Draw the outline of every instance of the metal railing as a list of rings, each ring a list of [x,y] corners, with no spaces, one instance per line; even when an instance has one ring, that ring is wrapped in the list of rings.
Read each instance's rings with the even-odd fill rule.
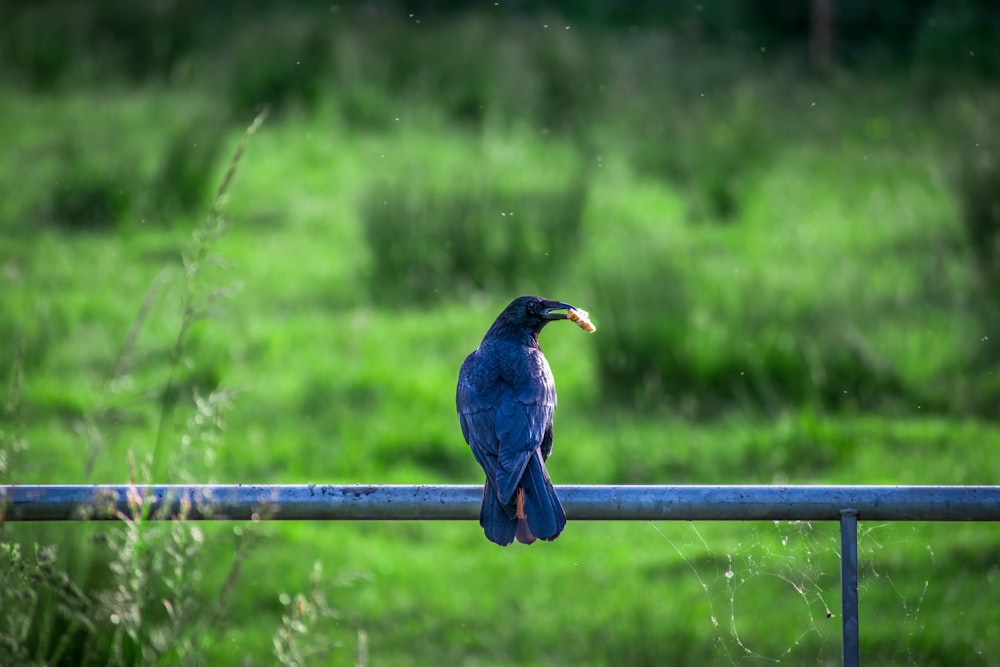
[[[556,486],[569,520],[786,520],[839,521],[841,542],[842,630],[843,665],[853,667],[860,664],[858,592],[858,521],[1000,521],[1000,486],[742,486],[700,485],[696,486]],[[467,485],[157,485],[141,487],[126,485],[0,485],[0,521],[46,521],[111,520],[140,511],[151,519],[169,519],[183,516],[191,520],[466,520],[478,518],[483,487]]]

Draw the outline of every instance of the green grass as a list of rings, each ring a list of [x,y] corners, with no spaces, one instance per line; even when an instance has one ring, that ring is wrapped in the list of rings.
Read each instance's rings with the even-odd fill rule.
[[[171,351],[183,320],[181,257],[203,214],[129,214],[110,228],[66,229],[47,217],[50,185],[61,167],[48,130],[86,144],[118,128],[122,153],[134,162],[134,202],[146,202],[177,136],[207,108],[199,92],[105,90],[50,98],[17,93],[0,100],[6,151],[19,158],[2,166],[0,369],[13,369],[18,341],[25,341],[17,418],[4,420],[5,481],[24,483],[125,482],[152,455],[160,414],[167,414],[161,482],[479,483],[481,474],[462,440],[453,408],[456,369],[512,293],[441,280],[431,305],[384,306],[372,291],[375,256],[365,234],[364,202],[387,178],[427,188],[475,170],[499,192],[516,192],[586,164],[587,191],[577,244],[542,249],[558,256],[551,269],[518,276],[515,289],[567,300],[591,311],[599,328],[592,338],[569,326],[550,326],[541,338],[561,391],[551,475],[559,483],[733,483],[995,484],[1000,434],[983,383],[995,370],[975,364],[982,337],[974,295],[976,272],[939,162],[950,112],[908,115],[912,99],[878,92],[862,81],[798,93],[778,120],[803,119],[787,142],[768,140],[768,159],[752,164],[730,221],[709,220],[692,208],[703,195],[642,165],[621,125],[608,121],[589,138],[532,131],[530,122],[452,129],[425,107],[377,131],[356,132],[338,100],[319,101],[315,113],[278,119],[253,138],[228,194],[226,234],[212,243],[194,286],[202,296],[225,290],[209,318],[193,323],[174,374],[175,409],[161,413]],[[839,664],[838,531],[833,523],[572,523],[556,543],[501,551],[485,541],[474,522],[198,525],[201,541],[182,558],[147,565],[163,581],[182,562],[194,628],[175,647],[210,664],[273,664],[272,637],[285,627],[285,657],[333,642],[331,664],[354,664],[363,641],[372,664],[566,665],[741,664]],[[1000,538],[996,525],[862,524],[862,656],[880,664],[997,665],[994,598]],[[116,581],[105,567],[129,533],[123,525],[4,525],[4,542],[58,544],[58,565],[89,592]],[[194,526],[145,527],[148,545],[180,543]],[[150,587],[149,623],[165,623],[159,584]],[[780,107],[763,81],[758,96],[765,115]],[[231,406],[203,404],[218,387],[232,391]],[[861,400],[825,398],[849,386],[870,392]],[[630,357],[611,384],[616,340]],[[861,119],[850,116],[842,97],[864,100]],[[19,181],[24,162],[37,166],[37,180]],[[231,591],[225,583],[235,558],[242,570]],[[295,615],[312,622],[307,633],[295,630]],[[225,622],[211,624],[227,595]],[[254,536],[245,552],[237,532]],[[28,449],[13,452],[14,433]],[[795,389],[803,371],[814,379]],[[323,564],[317,590],[313,564]]]

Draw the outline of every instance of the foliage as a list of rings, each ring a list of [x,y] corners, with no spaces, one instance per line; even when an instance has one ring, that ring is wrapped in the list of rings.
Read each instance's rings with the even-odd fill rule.
[[[164,151],[160,164],[149,188],[151,202],[147,204],[153,214],[162,219],[173,217],[177,215],[190,215],[204,210],[208,203],[221,149],[225,135],[223,123],[207,118],[198,118],[177,131]]]
[[[834,313],[783,312],[774,308],[757,311],[749,294],[721,300],[715,308],[698,307],[693,296],[683,286],[690,282],[664,262],[643,279],[604,276],[598,284],[599,299],[609,305],[605,317],[614,323],[596,343],[602,392],[608,399],[647,406],[667,403],[688,416],[704,415],[735,404],[777,412],[790,403],[837,409],[849,407],[871,409],[899,396],[901,389],[891,370],[884,368],[862,341],[829,325],[840,318]],[[721,288],[702,286],[697,293],[704,295]]]
[[[638,171],[666,180],[690,195],[690,216],[697,221],[730,222],[738,219],[754,177],[765,168],[775,149],[774,129],[768,126],[769,116],[762,98],[771,99],[770,93],[762,92],[759,86],[742,85],[681,105],[681,101],[669,95],[655,103],[653,108],[645,108],[631,114],[630,121],[656,129],[652,136],[634,136],[637,144],[632,150]]]
[[[182,497],[178,516],[159,515],[168,509],[151,510],[154,499],[135,482],[139,474],[147,485],[168,470],[191,482],[192,463],[211,461],[213,447],[219,443],[232,393],[219,387],[204,397],[195,392],[192,413],[180,434],[168,427],[177,406],[175,374],[186,354],[194,323],[209,316],[212,304],[228,292],[209,287],[205,296],[203,269],[224,229],[221,206],[247,140],[264,119],[260,115],[235,155],[204,226],[195,232],[190,251],[186,254],[181,323],[171,354],[166,358],[169,369],[160,407],[159,428],[151,454],[140,472],[129,450],[130,478],[127,511],[110,507],[118,525],[103,536],[102,550],[92,550],[73,564],[76,572],[91,570],[81,578],[59,562],[57,545],[32,542],[33,557],[26,556],[24,544],[8,537],[0,503],[0,615],[5,620],[0,636],[0,661],[4,664],[104,664],[109,665],[206,664],[213,636],[221,632],[242,567],[257,534],[253,528],[236,530],[240,538],[218,589],[210,594],[203,585],[205,534],[189,517],[193,504]],[[281,664],[302,665],[303,642],[317,643],[316,655],[327,654],[333,647],[311,637],[317,613],[329,618],[333,612],[324,602],[318,569],[312,581],[311,602],[298,595],[295,617],[284,617],[276,654]],[[17,475],[15,456],[27,449],[21,413],[22,352],[15,357],[10,392],[4,406],[4,422],[15,428],[0,430],[0,473],[5,484]],[[149,304],[144,304],[116,364],[111,385],[130,377],[132,349],[148,314]],[[106,415],[102,412],[88,418],[88,440],[103,440],[100,430]],[[73,551],[81,551],[78,545],[65,541]],[[92,573],[106,563],[107,572]],[[82,511],[105,511],[96,506]],[[166,439],[176,442],[168,451]],[[213,551],[226,547],[213,543]]]
[[[63,0],[23,3],[8,0],[0,5],[11,27],[0,35],[7,74],[41,89],[60,84],[70,74],[87,74],[73,54],[91,53],[90,74],[151,81],[186,77],[193,60],[206,53],[218,56],[234,48],[227,36],[254,32],[253,41],[238,46],[240,64],[231,71],[237,79],[230,95],[235,109],[253,108],[267,96],[274,105],[315,99],[316,75],[324,72],[326,47],[337,39],[329,30],[331,25],[353,22],[362,30],[376,32],[384,25],[405,19],[425,32],[469,16],[469,7],[462,3],[391,2],[333,7],[329,16],[315,18],[315,6],[305,2],[259,4],[251,12],[231,0],[206,5],[189,0],[140,6],[124,0],[68,3]],[[918,2],[875,4],[861,0],[841,0],[837,5],[839,60],[847,64],[890,62],[952,72],[957,68],[984,78],[996,73],[999,62],[995,6],[987,0],[922,0]],[[763,4],[746,0],[713,0],[692,6],[652,3],[624,6],[616,2],[528,2],[490,9],[488,17],[588,30],[605,29],[627,30],[641,25],[694,36],[710,47],[742,45],[805,55],[810,23],[810,3],[788,1]],[[556,37],[539,41],[537,66],[559,76],[548,77],[539,112],[559,123],[567,120],[566,110],[579,113],[593,88],[593,60],[578,49],[581,43]],[[483,101],[481,85],[488,77],[468,78],[462,87],[452,78],[445,106],[457,116],[477,117]],[[303,42],[276,26],[291,17],[294,24],[312,23],[321,27]],[[458,58],[451,60],[452,72],[489,69],[489,60],[474,61]],[[413,48],[386,43],[382,53],[388,60],[405,51],[411,64],[420,57]],[[445,28],[445,33],[428,37],[427,43],[455,43]]]
[[[57,176],[49,196],[48,214],[55,224],[72,231],[115,229],[133,206],[137,188],[134,174],[79,145],[74,140],[70,140],[60,148],[63,155],[60,161],[61,174]]]
[[[280,595],[280,601],[285,610],[281,617],[281,625],[275,633],[272,639],[275,657],[279,664],[294,667],[311,664],[314,659],[325,656],[337,647],[329,638],[322,636],[316,631],[322,620],[338,618],[337,612],[329,607],[322,585],[322,568],[318,560],[314,565],[308,594],[297,594],[293,597],[286,594]]]
[[[258,23],[250,23],[242,30],[236,32],[227,54],[230,61],[227,68],[228,106],[236,117],[266,109],[279,112],[291,109],[312,110],[317,104],[330,68],[329,43],[326,24],[322,22],[264,20]]]
[[[824,523],[666,524],[574,522],[556,543],[516,551],[487,548],[473,522],[202,524],[152,521],[140,489],[146,481],[456,483],[482,481],[457,429],[453,400],[456,368],[515,290],[536,291],[591,309],[599,331],[587,338],[570,325],[547,327],[542,341],[560,387],[552,477],[557,484],[744,483],[988,484],[998,463],[994,366],[983,357],[982,279],[959,193],[942,177],[960,104],[986,109],[981,91],[957,86],[930,100],[900,72],[874,79],[839,73],[818,83],[759,49],[701,50],[676,35],[642,27],[616,34],[522,20],[505,15],[500,30],[484,12],[451,24],[426,15],[389,22],[341,14],[329,19],[333,62],[305,75],[303,91],[318,85],[314,102],[291,88],[277,122],[256,138],[227,204],[194,229],[169,195],[147,213],[166,224],[108,224],[103,234],[80,234],[37,223],[66,168],[52,147],[69,135],[111,183],[134,184],[127,212],[158,200],[152,189],[194,193],[215,160],[185,154],[188,123],[229,114],[234,90],[197,57],[167,82],[128,90],[80,79],[80,89],[40,95],[15,88],[0,101],[7,161],[0,167],[3,282],[0,363],[14,372],[18,408],[3,415],[0,477],[22,483],[136,480],[133,505],[114,522],[50,526],[4,523],[0,597],[5,662],[257,664],[315,662],[395,664],[731,664],[752,660],[832,665],[839,640],[836,526]],[[979,665],[996,662],[995,614],[982,590],[995,577],[1000,536],[991,525],[862,525],[862,651],[879,663]],[[513,239],[495,233],[490,207],[535,219]],[[427,46],[420,36],[452,35],[451,50]],[[304,46],[308,32],[289,31],[290,48]],[[440,250],[459,240],[461,264]]]
[[[456,178],[445,188],[418,182],[419,175],[404,182],[374,187],[365,200],[361,214],[373,262],[371,294],[378,303],[423,303],[485,289],[512,291],[523,285],[523,276],[542,281],[551,276],[572,254],[579,241],[587,186],[580,176],[550,189],[505,190],[502,184],[477,183],[475,178]]]
[[[987,330],[994,330],[1000,322],[1000,160],[997,156],[998,135],[992,118],[999,107],[995,99],[980,107],[966,109],[967,122],[970,126],[969,136],[961,146],[957,159],[958,163],[952,178],[961,220],[971,254],[976,261],[982,293],[981,313]],[[999,348],[991,344],[995,359]]]

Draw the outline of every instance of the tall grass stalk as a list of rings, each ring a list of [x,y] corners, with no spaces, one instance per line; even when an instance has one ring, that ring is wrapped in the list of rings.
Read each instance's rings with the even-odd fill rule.
[[[282,594],[279,599],[284,608],[280,627],[275,632],[272,639],[274,655],[278,663],[286,667],[299,667],[310,664],[317,658],[324,656],[337,647],[337,645],[316,632],[317,626],[323,619],[337,619],[337,613],[329,605],[321,586],[322,565],[316,560],[310,580],[310,590],[308,595],[299,593],[293,596]]]
[[[10,482],[10,473],[13,467],[13,459],[26,448],[27,444],[22,435],[20,406],[22,371],[25,343],[22,337],[16,347],[8,390],[2,411],[3,420],[0,424],[0,478],[5,484]],[[2,538],[4,524],[3,520],[6,498],[0,494],[0,538]]]
[[[268,114],[266,109],[259,113],[245,132],[242,139],[232,157],[204,225],[194,232],[190,248],[183,257],[184,277],[182,288],[182,320],[170,354],[170,370],[161,399],[156,438],[150,465],[151,482],[160,479],[164,469],[164,450],[168,426],[172,416],[175,403],[174,391],[177,372],[182,363],[190,331],[196,322],[209,316],[214,305],[231,293],[230,289],[214,287],[205,295],[200,293],[199,277],[202,269],[212,258],[211,250],[226,230],[226,220],[223,214],[227,193],[243,154],[251,138],[262,125]]]

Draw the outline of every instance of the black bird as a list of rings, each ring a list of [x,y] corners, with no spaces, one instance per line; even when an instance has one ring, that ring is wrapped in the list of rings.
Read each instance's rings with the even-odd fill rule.
[[[589,331],[593,329],[584,313],[563,302],[547,300],[534,296],[523,296],[516,299],[497,317],[477,349],[466,358],[459,372],[456,401],[463,435],[486,475],[480,522],[488,539],[504,547],[515,539],[528,545],[537,539],[554,540],[565,527],[566,517],[544,464],[552,450],[553,436],[552,420],[556,402],[556,390],[551,370],[539,346],[538,335],[549,321],[571,318]]]

